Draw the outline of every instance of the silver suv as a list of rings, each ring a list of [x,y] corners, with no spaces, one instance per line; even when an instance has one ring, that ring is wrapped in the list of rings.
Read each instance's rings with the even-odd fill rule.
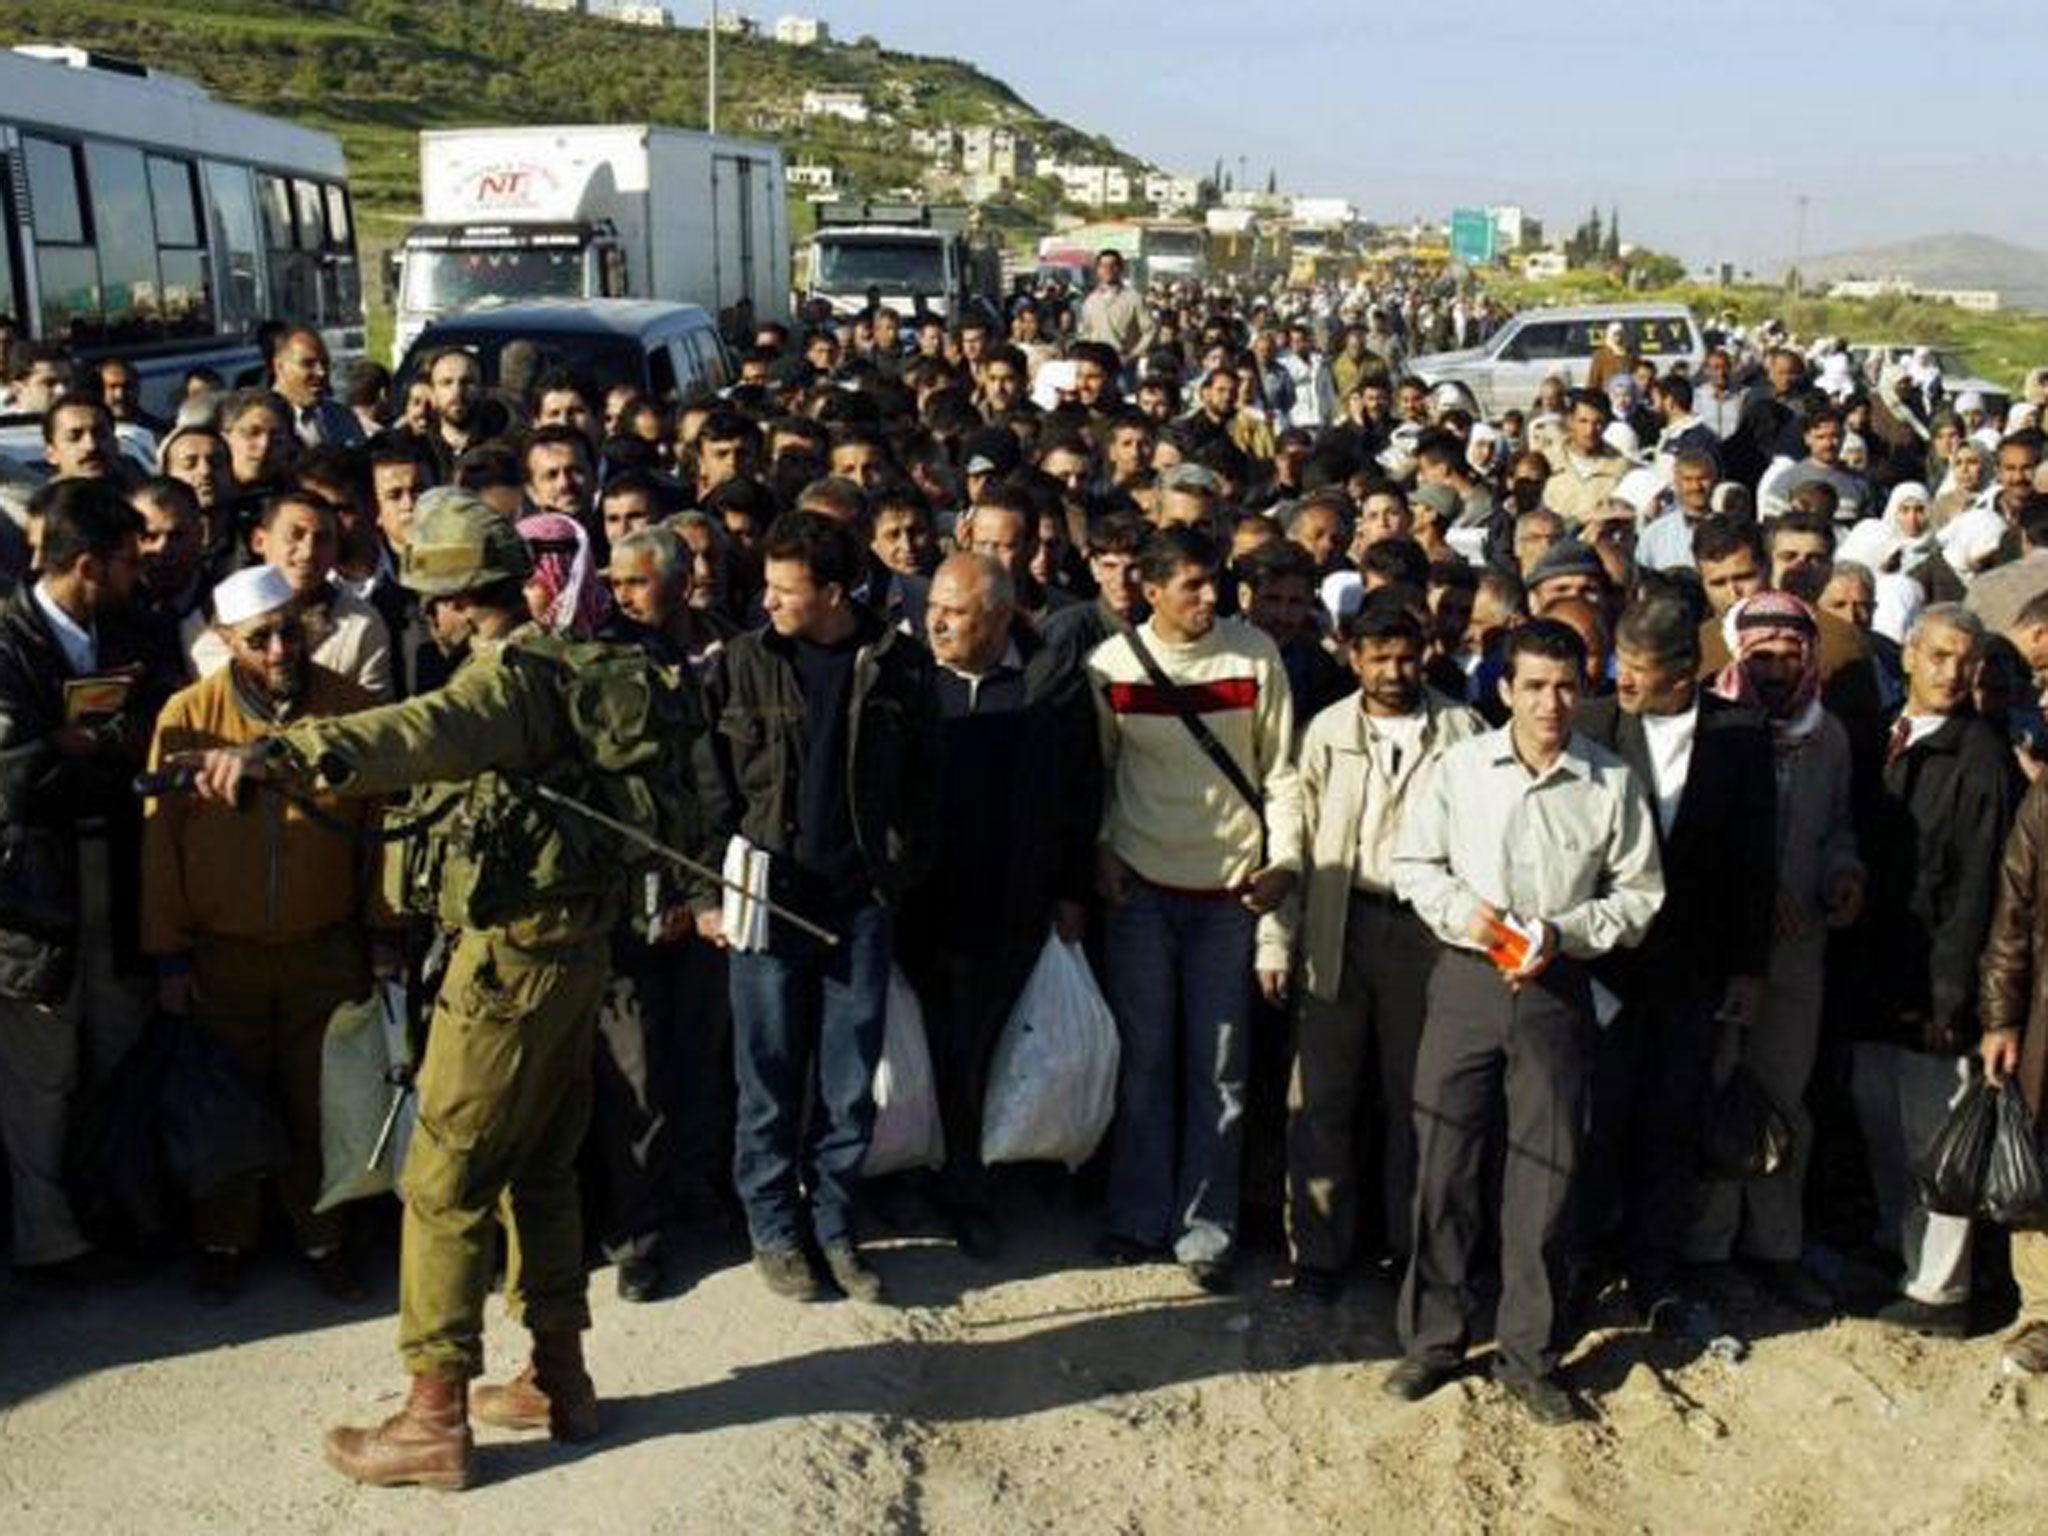
[[[1585,383],[1591,359],[1609,323],[1621,323],[1632,355],[1656,361],[1661,373],[1681,362],[1696,375],[1705,354],[1700,328],[1687,307],[1669,304],[1612,304],[1534,309],[1515,314],[1480,347],[1418,356],[1412,359],[1408,369],[1433,387],[1451,383],[1470,397],[1477,412],[1490,418],[1511,409],[1526,410],[1534,403],[1542,378],[1562,365],[1573,387]]]

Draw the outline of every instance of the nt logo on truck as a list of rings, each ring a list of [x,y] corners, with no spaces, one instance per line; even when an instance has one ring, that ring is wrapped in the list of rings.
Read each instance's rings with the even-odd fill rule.
[[[467,185],[469,204],[480,210],[509,210],[533,208],[554,194],[558,184],[554,174],[544,167],[535,165],[504,164],[485,167],[474,174]]]

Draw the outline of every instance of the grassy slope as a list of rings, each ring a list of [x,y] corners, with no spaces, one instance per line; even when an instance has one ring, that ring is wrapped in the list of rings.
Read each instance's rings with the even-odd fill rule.
[[[705,61],[701,31],[641,29],[593,19],[538,13],[496,0],[0,0],[0,42],[76,42],[191,76],[222,97],[336,132],[349,153],[367,262],[416,214],[418,132],[424,128],[498,122],[653,121],[687,127],[704,126]],[[1005,85],[956,60],[922,58],[865,45],[796,50],[765,41],[720,40],[721,129],[777,136],[790,159],[821,157],[868,189],[913,180],[921,162],[908,152],[907,132],[914,127],[1010,120],[1061,153],[1116,154],[1112,146],[1035,112]],[[892,125],[802,124],[794,116],[804,89],[825,84],[857,86],[898,119]]]
[[[409,217],[417,178],[411,137],[421,128],[483,122],[654,121],[699,128],[704,122],[705,57],[699,30],[633,28],[600,20],[536,13],[502,0],[336,0],[308,5],[266,0],[0,0],[0,43],[74,40],[195,77],[226,98],[334,128],[348,145],[368,223]],[[919,165],[906,148],[910,127],[1013,118],[1045,142],[1073,151],[1104,146],[1062,123],[1042,118],[1006,86],[959,61],[923,58],[860,45],[808,50],[730,38],[721,42],[721,126],[732,132],[759,131],[765,114],[791,113],[807,87],[827,83],[857,86],[899,120],[892,125],[794,124],[779,135],[792,154],[819,153],[871,182],[906,179]]]

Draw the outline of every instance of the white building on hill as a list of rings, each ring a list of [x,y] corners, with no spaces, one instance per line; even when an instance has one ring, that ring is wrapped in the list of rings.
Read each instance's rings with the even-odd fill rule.
[[[830,31],[827,23],[817,18],[792,14],[780,17],[775,23],[773,37],[776,42],[793,46],[813,46],[830,42]]]

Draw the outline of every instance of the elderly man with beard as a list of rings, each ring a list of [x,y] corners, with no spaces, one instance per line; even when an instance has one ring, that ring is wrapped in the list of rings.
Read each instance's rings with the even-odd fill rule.
[[[367,992],[370,977],[364,924],[378,915],[373,857],[348,831],[375,826],[374,803],[315,794],[325,825],[298,804],[277,800],[254,815],[169,794],[149,802],[144,829],[142,940],[158,971],[158,1004],[168,1013],[188,1013],[239,1060],[250,1080],[274,1091],[290,1143],[290,1159],[277,1184],[282,1203],[318,1285],[336,1300],[360,1301],[364,1294],[339,1213],[313,1211],[321,1176],[320,1067],[326,1024],[336,1005]],[[259,564],[230,577],[214,593],[215,628],[229,664],[170,698],[159,718],[151,754],[153,769],[182,752],[254,742],[298,720],[349,714],[378,702],[368,690],[312,661],[307,626],[291,584],[281,570]],[[232,1298],[260,1239],[261,1186],[249,1177],[200,1198],[193,1214],[199,1253],[193,1284],[201,1299],[220,1304]]]
[[[904,906],[899,951],[926,1012],[947,1150],[935,1194],[964,1254],[992,1257],[1001,1242],[979,1153],[983,1103],[994,1045],[1051,932],[1076,943],[1083,935],[1102,788],[1095,720],[1087,682],[1019,613],[1011,571],[994,555],[960,552],[940,564],[932,580],[926,615],[943,761],[937,864]]]
[[[1819,1044],[1828,933],[1852,925],[1862,909],[1866,881],[1851,817],[1850,742],[1841,724],[1821,703],[1820,627],[1812,609],[1790,593],[1763,590],[1736,602],[1727,617],[1735,657],[1712,681],[1717,696],[1763,713],[1771,726],[1776,787],[1776,890],[1773,935],[1762,1005],[1752,1025],[1728,1032],[1715,1067],[1720,1081],[1741,1061],[1785,1118],[1794,1132],[1787,1167],[1766,1179],[1708,1182],[1684,1247],[1689,1262],[1719,1265],[1742,1253],[1770,1292],[1799,1312],[1825,1315],[1835,1299],[1800,1263],[1804,1242],[1802,1199],[1814,1128],[1803,1102]]]

